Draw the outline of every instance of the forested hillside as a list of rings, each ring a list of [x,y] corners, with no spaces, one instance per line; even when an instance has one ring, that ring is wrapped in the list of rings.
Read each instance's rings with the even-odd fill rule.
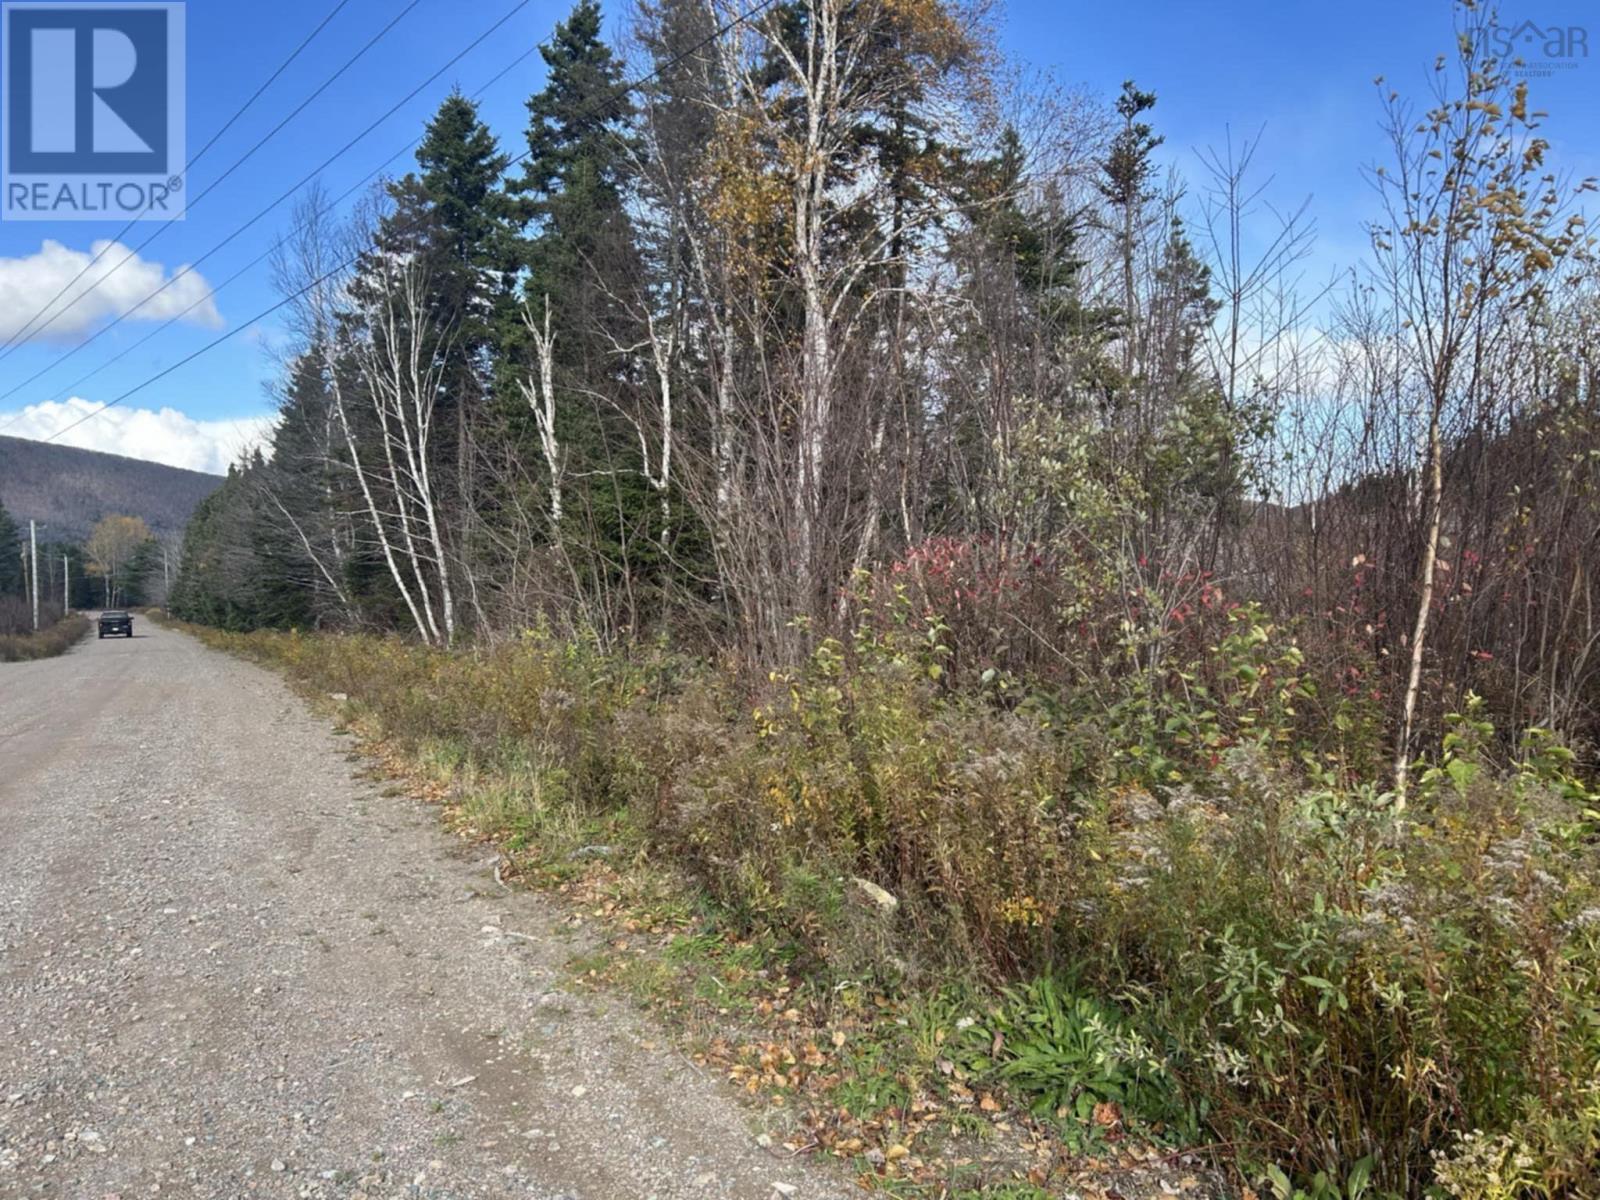
[[[1263,200],[1248,143],[1210,152],[1187,181],[1158,170],[1160,81],[1128,82],[1114,98],[1011,86],[980,13],[954,0],[784,0],[749,17],[731,0],[650,0],[628,14],[628,55],[604,41],[599,7],[581,0],[542,48],[549,72],[520,131],[492,131],[459,93],[437,110],[409,172],[344,220],[316,196],[302,205],[276,264],[296,340],[272,447],[199,505],[173,607],[228,630],[297,630],[241,642],[356,704],[375,727],[475,804],[475,827],[522,851],[584,836],[691,879],[735,938],[764,939],[825,1005],[873,987],[927,1017],[929,1057],[873,1119],[889,1129],[915,1102],[958,1111],[980,1084],[1007,1090],[1075,1146],[1123,1133],[1212,1148],[1239,1184],[1282,1197],[1600,1195],[1600,803],[1594,790],[1600,729],[1600,310],[1581,182],[1553,159],[1528,82],[1492,56],[1481,10],[1467,5],[1423,95],[1379,88],[1368,252],[1332,288],[1301,288],[1310,233],[1295,210]],[[988,996],[962,1026],[938,1000],[959,982]],[[815,1137],[839,1136],[824,1101]]]
[[[198,504],[222,484],[222,478],[131,458],[0,435],[0,506],[24,523],[32,519],[48,526],[53,540],[82,541],[101,518],[109,514],[134,514],[142,517],[157,536],[181,534]]]

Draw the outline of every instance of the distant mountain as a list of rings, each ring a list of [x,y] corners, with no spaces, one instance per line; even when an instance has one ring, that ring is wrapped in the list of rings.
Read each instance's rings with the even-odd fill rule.
[[[101,517],[112,514],[141,516],[156,535],[180,534],[198,503],[222,485],[221,477],[120,456],[22,439],[0,436],[0,504],[25,527],[30,517],[48,526],[48,540],[82,540]]]

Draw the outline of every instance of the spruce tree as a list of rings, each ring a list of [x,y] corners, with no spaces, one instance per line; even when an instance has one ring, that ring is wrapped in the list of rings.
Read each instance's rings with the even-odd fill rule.
[[[522,178],[514,182],[511,191],[526,198],[526,214],[537,225],[542,226],[560,211],[559,199],[579,178],[587,178],[592,194],[617,211],[630,173],[629,160],[633,143],[628,127],[635,110],[624,88],[623,65],[601,37],[601,11],[595,0],[580,0],[566,21],[558,23],[550,41],[540,48],[547,67],[546,86],[527,101],[529,120],[526,135],[529,153]]]
[[[527,269],[525,292],[530,305],[540,312],[548,295],[557,336],[558,354],[568,366],[596,367],[610,349],[599,336],[607,322],[618,320],[608,301],[606,283],[631,278],[633,254],[624,198],[632,184],[636,144],[630,129],[635,109],[624,91],[623,65],[601,37],[601,11],[595,0],[580,0],[566,21],[558,24],[549,42],[540,48],[548,69],[546,86],[528,100],[527,155],[523,176],[509,185],[532,232],[523,245],[522,264]]]
[[[18,525],[6,510],[0,505],[0,596],[20,595],[24,592],[25,578],[22,557],[22,543]]]
[[[437,268],[451,287],[441,298],[459,311],[461,346],[476,355],[489,343],[497,315],[502,316],[514,283],[516,262],[515,209],[503,190],[503,176],[509,161],[472,102],[458,92],[447,98],[429,125],[416,155],[421,172],[415,179],[420,201],[427,206]]]
[[[616,351],[638,332],[625,300],[639,289],[642,269],[626,204],[636,186],[637,142],[632,130],[635,108],[624,90],[623,65],[603,39],[601,10],[595,0],[581,0],[540,49],[548,68],[545,86],[528,100],[527,156],[523,175],[508,186],[529,226],[522,250],[525,307],[541,322],[548,303],[551,322],[559,436],[583,489],[568,510],[587,513],[587,535],[595,541],[588,561],[618,563],[628,556],[624,543],[646,544],[648,536],[636,536],[649,521],[650,502],[635,464],[634,435],[620,426],[611,404],[639,367]],[[507,370],[525,376],[533,365],[532,348],[519,317],[506,331]],[[526,432],[532,421],[519,400],[519,425]]]
[[[388,185],[393,208],[377,230],[374,251],[380,255],[399,253],[419,257],[427,269],[432,326],[449,332],[449,345],[439,347],[450,359],[437,419],[463,422],[488,389],[486,355],[509,308],[517,262],[516,211],[501,187],[508,160],[470,99],[455,91],[444,101],[428,125],[416,155],[419,170]]]
[[[1117,234],[1117,250],[1122,269],[1123,373],[1129,383],[1135,370],[1136,352],[1134,325],[1138,319],[1135,265],[1138,237],[1144,224],[1144,209],[1150,197],[1146,188],[1153,168],[1152,154],[1163,141],[1140,116],[1156,105],[1156,94],[1139,90],[1130,79],[1124,83],[1115,108],[1124,123],[1111,140],[1102,170],[1101,192],[1116,211],[1120,224]]]

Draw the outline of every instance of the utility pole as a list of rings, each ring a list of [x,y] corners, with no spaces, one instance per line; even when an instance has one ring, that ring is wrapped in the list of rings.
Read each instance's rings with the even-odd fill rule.
[[[39,590],[36,524],[31,518],[29,522],[30,546],[30,567],[32,598],[32,626],[35,633],[39,631],[40,620],[39,615]]]
[[[63,617],[70,616],[70,561],[68,556],[63,553]]]

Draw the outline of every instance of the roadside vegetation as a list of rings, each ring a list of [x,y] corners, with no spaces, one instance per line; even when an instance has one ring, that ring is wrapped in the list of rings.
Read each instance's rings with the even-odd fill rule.
[[[89,632],[91,622],[80,613],[64,617],[57,611],[51,613],[41,612],[41,628],[36,634],[32,629],[31,610],[18,601],[0,599],[0,662],[17,662],[57,656],[66,652]]]
[[[171,611],[340,702],[342,718],[524,874],[613,914],[629,947],[583,968],[706,1018],[703,1060],[804,1114],[805,1145],[855,1158],[871,1187],[960,1191],[961,1137],[1032,1139],[996,1196],[1074,1191],[1073,1163],[1203,1152],[1239,1193],[1285,1200],[1575,1200],[1600,1194],[1600,540],[1599,298],[1582,206],[1593,184],[1561,174],[1518,65],[1496,60],[1493,15],[1466,3],[1420,100],[1383,85],[1368,255],[1337,288],[1299,293],[1310,229],[1252,175],[1252,144],[1206,153],[1194,188],[1162,170],[1157,97],[1130,81],[1111,99],[1007,81],[979,11],[951,0],[786,0],[748,19],[729,0],[654,0],[628,15],[630,64],[604,40],[598,5],[582,0],[542,48],[548,72],[513,156],[458,93],[429,122],[412,172],[343,221],[321,195],[305,202],[275,262],[292,325],[271,449],[242,460],[190,523]],[[764,1040],[712,1032],[721,1016],[769,1024]]]
[[[1186,632],[1187,653],[1160,682],[1110,663],[1079,688],[1037,690],[950,678],[951,631],[902,588],[875,605],[861,593],[846,640],[824,639],[798,668],[758,679],[665,652],[625,657],[539,633],[488,651],[456,652],[361,636],[208,635],[215,642],[285,668],[302,686],[346,695],[345,717],[536,880],[568,886],[600,855],[598,886],[635,923],[663,910],[666,959],[742,954],[744,987],[770,1006],[780,978],[807,1030],[869,1027],[816,1096],[780,1067],[780,1087],[819,1104],[809,1117],[820,1145],[862,1151],[861,1121],[898,1138],[921,1110],[932,1132],[990,1120],[984,1096],[1031,1111],[1071,1151],[1089,1155],[1124,1142],[1202,1148],[1263,1195],[1592,1196],[1600,1185],[1600,799],[1574,774],[1572,758],[1543,731],[1528,731],[1508,756],[1476,697],[1448,720],[1444,743],[1403,810],[1385,799],[1368,705],[1323,707],[1319,665],[1254,607],[1217,601]],[[671,998],[674,988],[644,968],[624,962],[594,966]],[[730,1059],[737,1080],[762,1071]]]
[[[56,656],[64,653],[88,632],[89,622],[82,616],[64,616],[59,576],[53,592],[48,588],[41,589],[39,609],[39,629],[35,632],[29,575],[31,560],[28,547],[14,519],[0,506],[0,663],[23,661]]]

